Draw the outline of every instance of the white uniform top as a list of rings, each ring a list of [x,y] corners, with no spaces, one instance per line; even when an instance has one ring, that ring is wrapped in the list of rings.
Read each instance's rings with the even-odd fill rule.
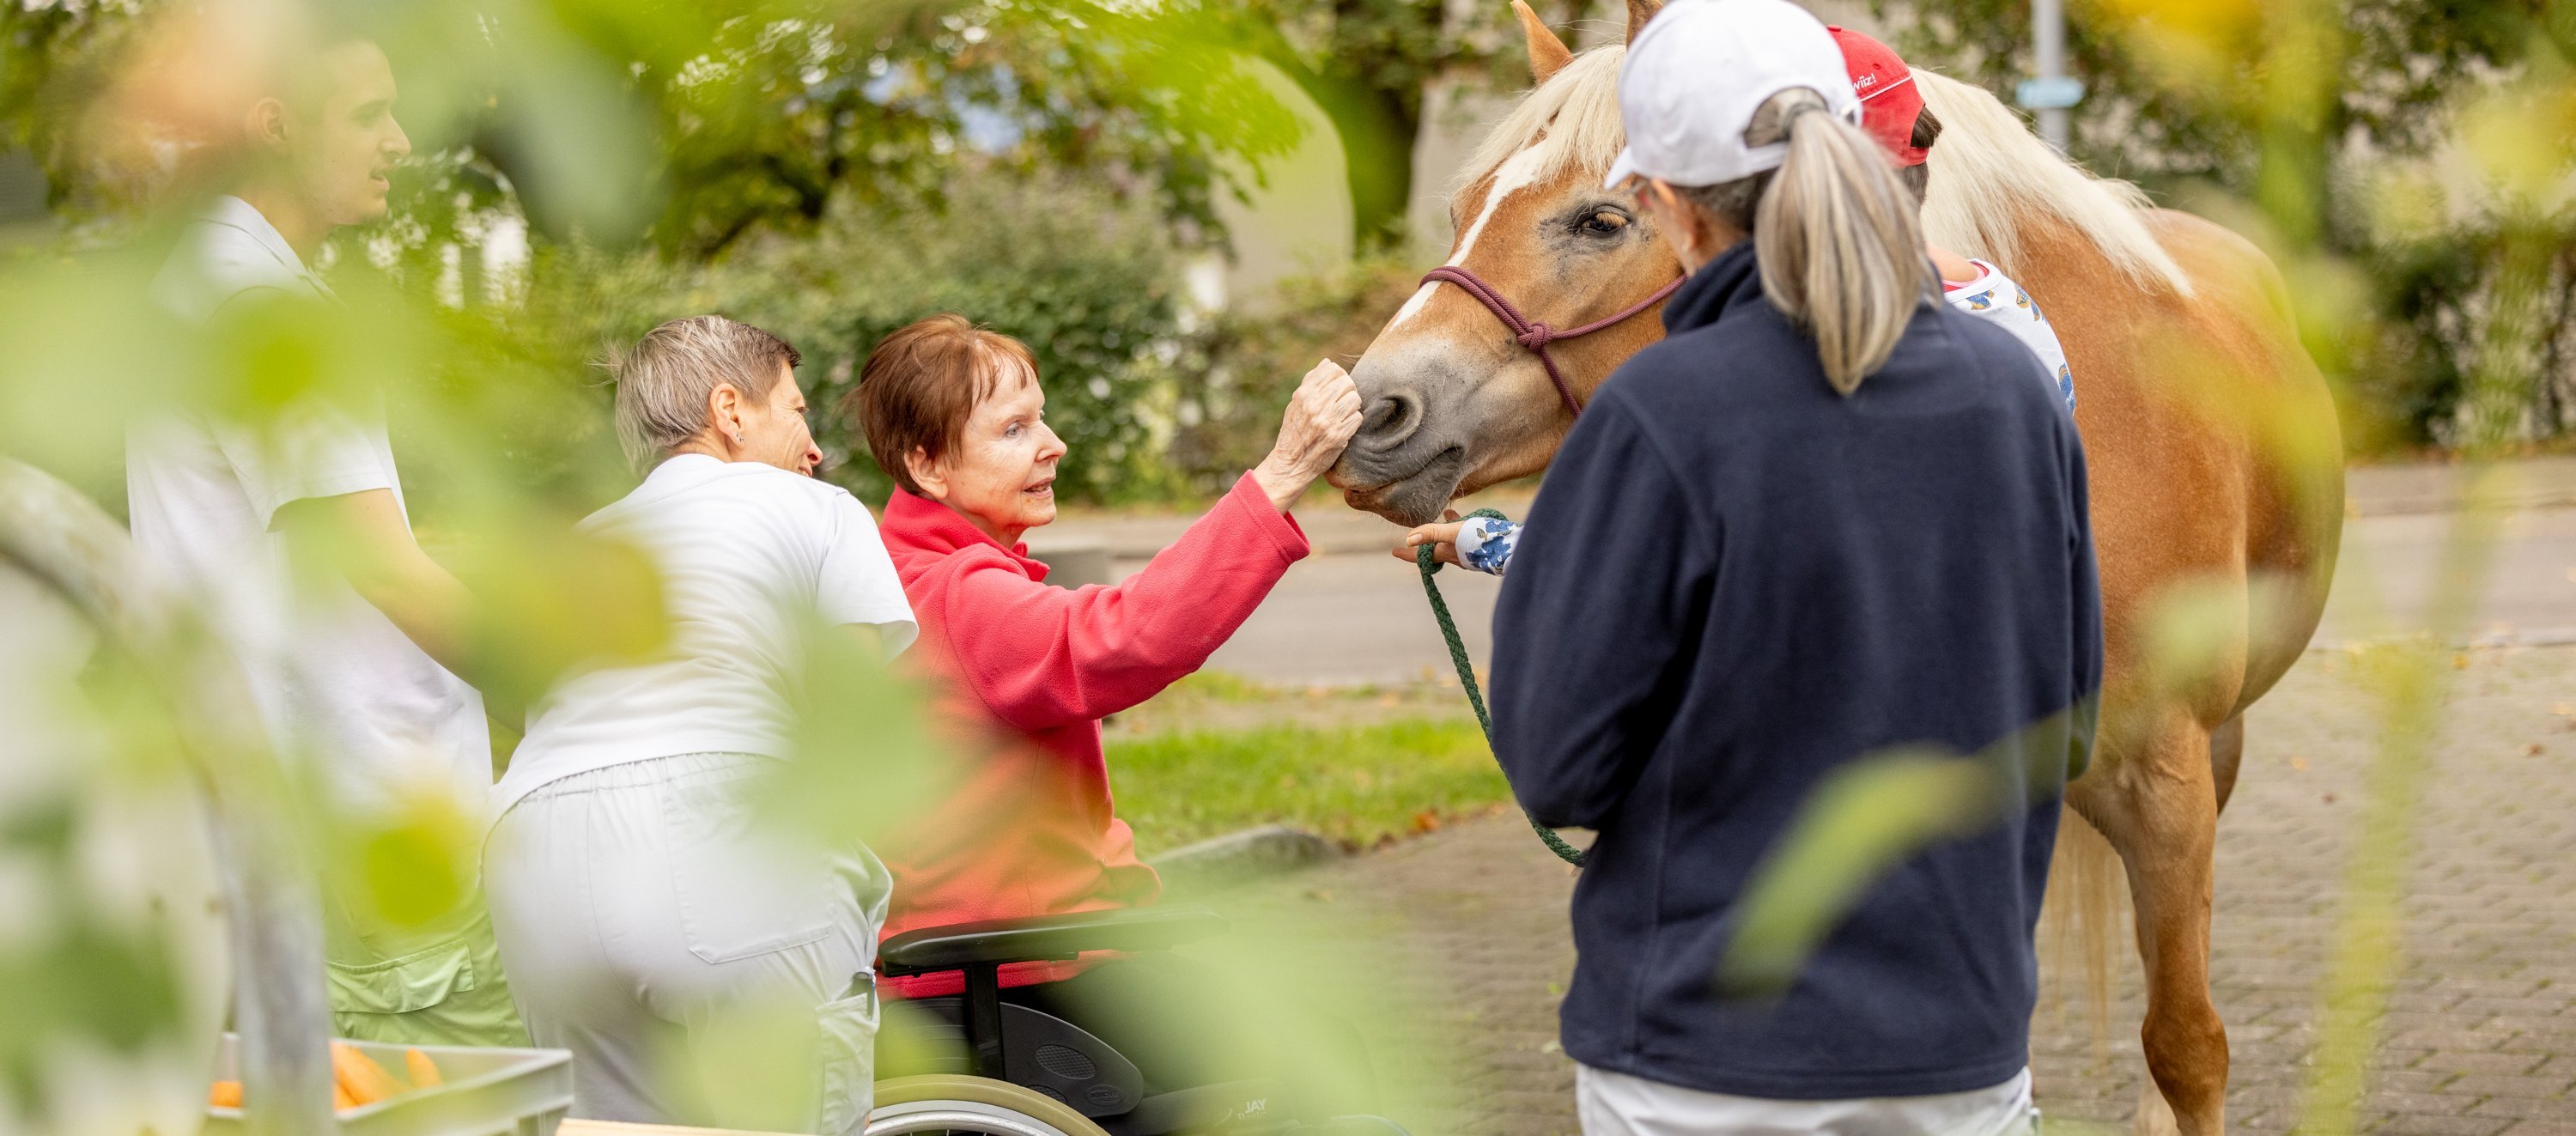
[[[560,778],[635,761],[705,752],[791,757],[790,685],[803,669],[804,634],[812,627],[877,625],[889,655],[909,645],[917,634],[914,616],[869,512],[840,487],[759,462],[724,462],[707,455],[685,454],[663,461],[633,492],[582,521],[582,530],[637,546],[660,573],[673,639],[663,659],[591,671],[562,680],[538,708],[493,798],[492,820],[537,787]]]
[[[271,528],[278,509],[292,501],[385,488],[401,507],[403,494],[380,410],[353,414],[340,407],[291,406],[263,431],[182,412],[141,415],[127,429],[130,522],[139,559],[147,569],[199,599],[217,635],[238,657],[265,721],[280,742],[317,760],[337,804],[368,810],[423,789],[448,791],[470,808],[491,782],[489,743],[480,696],[419,649],[388,619],[337,577],[291,581],[283,538]],[[216,320],[227,304],[254,294],[329,304],[331,295],[257,209],[237,198],[221,197],[188,227],[153,285],[154,301],[191,324]]]
[[[1957,285],[1944,281],[1944,298],[1953,308],[1986,320],[2010,332],[2038,358],[2046,372],[2056,384],[2070,414],[2077,405],[2073,379],[2062,347],[2050,323],[2026,291],[1989,262],[1970,260],[1981,272],[1977,278]]]

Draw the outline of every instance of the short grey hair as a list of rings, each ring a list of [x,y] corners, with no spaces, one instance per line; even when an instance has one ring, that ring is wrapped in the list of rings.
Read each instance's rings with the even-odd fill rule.
[[[615,420],[621,446],[637,468],[649,468],[678,445],[700,434],[709,424],[709,398],[719,386],[731,385],[749,400],[767,398],[781,374],[781,364],[790,370],[801,363],[801,353],[770,332],[714,314],[674,319],[655,327],[630,349],[611,352],[601,363],[615,382]]]

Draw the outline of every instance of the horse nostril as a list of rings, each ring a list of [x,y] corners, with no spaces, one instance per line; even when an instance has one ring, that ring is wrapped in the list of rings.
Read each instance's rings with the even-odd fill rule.
[[[1420,399],[1408,393],[1396,393],[1377,400],[1368,407],[1360,434],[1375,446],[1390,447],[1400,443],[1418,427],[1422,418]]]

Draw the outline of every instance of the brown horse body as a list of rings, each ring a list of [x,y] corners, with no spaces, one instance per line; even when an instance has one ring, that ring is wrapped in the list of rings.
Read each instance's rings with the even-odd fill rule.
[[[2321,615],[2341,526],[2342,478],[2333,407],[2321,377],[2299,344],[2278,273],[2255,247],[2229,231],[2187,214],[2133,208],[2134,192],[2062,171],[2034,181],[2027,198],[1944,203],[1942,180],[2056,159],[1983,92],[1924,76],[1949,130],[1931,152],[1934,201],[1925,216],[1935,242],[1997,262],[2049,312],[2076,378],[2108,637],[2103,721],[2093,768],[2069,788],[2069,802],[2125,864],[2150,1003],[2142,1033],[2154,1090],[2142,1096],[2139,1128],[2221,1132],[2228,1059],[2224,1030],[2207,988],[2215,825],[2243,752],[2242,713],[2300,657]],[[1629,201],[1598,186],[1616,139],[1599,137],[1619,46],[1575,56],[1524,11],[1539,88],[1499,128],[1452,207],[1459,235],[1449,263],[1472,271],[1536,320],[1568,328],[1617,312],[1671,279],[1679,267]],[[1480,303],[1455,286],[1425,285],[1355,366],[1368,420],[1332,478],[1353,505],[1407,524],[1431,520],[1454,496],[1542,469],[1573,422],[1538,362]],[[1662,332],[1654,311],[1552,349],[1567,380],[1584,393]],[[2092,838],[2070,824],[2051,892],[2110,862],[2065,852]],[[1631,29],[1653,10],[1631,6]],[[2011,121],[2014,139],[1990,128]]]

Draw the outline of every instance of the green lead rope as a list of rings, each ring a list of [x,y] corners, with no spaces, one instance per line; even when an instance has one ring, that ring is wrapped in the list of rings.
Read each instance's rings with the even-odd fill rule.
[[[1415,557],[1427,599],[1444,638],[1456,673],[1491,749],[1494,745],[1492,722],[1467,652],[1453,617],[1434,578],[1441,569],[1433,543],[1417,546]],[[1585,862],[1585,854],[1564,841],[1555,831],[1527,817],[1533,830],[1552,852],[1567,863],[1579,867]],[[1502,513],[1492,509],[1478,509],[1467,516],[1506,519]]]

